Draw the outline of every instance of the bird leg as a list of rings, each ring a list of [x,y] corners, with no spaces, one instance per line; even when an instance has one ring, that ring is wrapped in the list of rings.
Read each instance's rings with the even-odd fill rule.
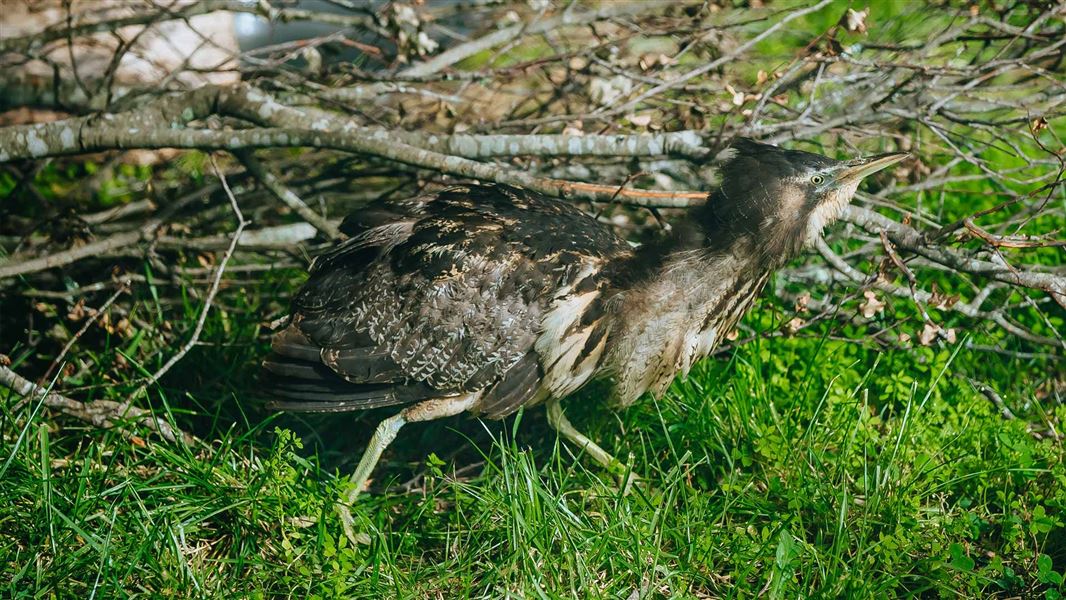
[[[632,485],[638,478],[632,470],[574,427],[564,414],[559,399],[553,399],[548,401],[546,406],[548,422],[556,431],[572,443],[585,452],[619,478],[623,487],[623,493],[628,493]]]
[[[430,399],[411,406],[388,418],[379,423],[357,467],[350,477],[350,489],[344,502],[339,502],[336,506],[345,534],[353,544],[369,544],[369,537],[365,534],[355,534],[350,508],[358,496],[363,491],[370,476],[378,463],[383,452],[395,438],[401,428],[408,423],[434,420],[458,414],[472,407],[481,396],[480,392],[458,396]]]

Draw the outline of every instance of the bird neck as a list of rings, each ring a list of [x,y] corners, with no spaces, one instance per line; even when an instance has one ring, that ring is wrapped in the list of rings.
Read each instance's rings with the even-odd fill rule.
[[[737,240],[738,245],[726,251],[710,249],[700,241],[694,241],[695,231],[674,232],[669,240],[640,249],[630,261],[630,265],[644,271],[640,277],[620,286],[613,302],[615,318],[605,366],[615,379],[614,401],[626,406],[648,390],[657,396],[663,392],[679,370],[685,374],[695,361],[707,355],[731,332],[763,287],[769,274],[748,241]]]
[[[617,292],[611,303],[615,310],[611,349],[605,361],[606,369],[615,379],[615,401],[625,406],[647,391],[660,395],[679,370],[685,374],[695,361],[713,351],[732,331],[764,286],[770,274],[789,255],[770,240],[761,239],[757,225],[730,220],[708,205],[693,210],[666,235],[637,249],[633,254],[611,266],[611,282]],[[718,201],[712,194],[707,205]]]
[[[774,269],[778,266],[769,256],[755,233],[744,227],[739,228],[724,220],[709,206],[717,201],[713,193],[706,204],[691,209],[685,219],[673,225],[670,231],[657,239],[644,243],[629,256],[613,265],[611,279],[618,289],[632,289],[646,286],[653,280],[679,277],[679,272],[720,274],[724,267],[742,269],[752,276]]]

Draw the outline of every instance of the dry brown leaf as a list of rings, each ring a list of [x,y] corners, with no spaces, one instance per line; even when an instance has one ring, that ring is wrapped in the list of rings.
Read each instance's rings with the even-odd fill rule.
[[[87,312],[85,308],[85,298],[80,298],[74,306],[67,312],[67,319],[76,322],[82,320],[87,316]]]
[[[869,6],[860,11],[849,8],[846,12],[843,21],[844,26],[847,31],[862,34],[867,33],[867,27],[866,20],[870,11]]]
[[[576,56],[571,58],[568,62],[568,67],[572,70],[577,71],[581,71],[588,66],[589,62],[585,57]]]
[[[738,91],[729,84],[725,84],[725,89],[731,96],[731,100],[732,104],[739,107],[743,104],[745,98],[743,93]]]
[[[939,326],[928,321],[923,328],[922,332],[919,335],[919,343],[924,346],[928,346],[936,339],[937,335],[940,330]]]
[[[871,290],[864,291],[864,296],[866,299],[860,306],[861,314],[866,318],[871,318],[875,315],[883,311],[885,304],[877,296],[875,292]]]
[[[626,116],[626,119],[632,124],[639,127],[647,127],[651,123],[652,117],[650,114],[631,114]]]
[[[939,309],[951,309],[960,299],[960,295],[956,294],[945,294],[934,288],[928,303],[931,307]]]

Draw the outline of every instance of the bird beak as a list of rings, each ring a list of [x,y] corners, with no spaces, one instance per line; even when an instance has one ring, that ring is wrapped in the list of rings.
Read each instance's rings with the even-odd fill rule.
[[[870,157],[851,160],[845,163],[845,168],[838,173],[835,178],[839,185],[857,181],[897,163],[911,156],[907,153],[890,153]]]

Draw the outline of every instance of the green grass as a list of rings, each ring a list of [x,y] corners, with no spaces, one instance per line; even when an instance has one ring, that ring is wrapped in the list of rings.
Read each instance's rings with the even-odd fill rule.
[[[903,595],[1059,597],[1066,556],[1062,519],[1066,499],[1062,442],[1032,435],[1066,416],[1066,408],[1045,398],[1052,364],[1003,358],[953,346],[888,352],[819,337],[764,340],[744,345],[726,359],[704,361],[657,402],[649,399],[621,413],[610,412],[594,388],[567,403],[570,419],[620,457],[627,457],[646,484],[623,496],[610,475],[557,440],[537,408],[501,424],[461,418],[406,427],[353,512],[370,546],[349,547],[332,508],[344,481],[375,422],[389,412],[305,420],[277,418],[258,411],[253,359],[261,354],[254,297],[241,304],[242,293],[209,319],[204,341],[149,400],[209,443],[193,447],[133,439],[47,414],[34,405],[15,411],[13,398],[4,399],[0,500],[0,568],[6,597],[278,597],[501,597],[629,597],[635,590],[644,597],[895,597]],[[962,376],[1000,383],[1019,419],[1007,421]],[[118,381],[103,393],[116,399],[133,386]],[[766,303],[748,323],[773,319]],[[123,347],[115,343],[95,359],[105,362]]]
[[[1061,439],[1063,362],[1060,358],[1021,358],[975,350],[966,343],[1023,351],[1035,349],[995,329],[934,309],[934,320],[959,331],[958,343],[895,349],[879,348],[868,334],[881,326],[916,337],[922,326],[912,303],[884,298],[889,307],[871,327],[821,321],[794,337],[762,338],[700,364],[657,402],[648,398],[623,412],[611,412],[595,387],[567,401],[567,414],[577,426],[631,466],[645,483],[626,496],[608,473],[557,439],[538,407],[499,423],[461,417],[404,427],[353,511],[360,529],[372,538],[368,546],[349,547],[333,508],[376,422],[391,412],[325,417],[281,416],[262,411],[255,369],[267,350],[262,322],[280,314],[300,275],[281,271],[256,284],[224,288],[196,348],[137,405],[148,406],[204,440],[200,445],[169,444],[132,427],[133,437],[57,415],[0,391],[0,598],[222,597],[871,598],[1062,598],[1066,565],[1066,457]],[[123,265],[153,282],[135,287],[130,320],[139,323],[129,335],[93,327],[73,350],[83,367],[64,379],[63,390],[80,399],[123,400],[185,340],[201,301],[135,260]],[[4,315],[39,313],[37,346],[26,346],[8,318],[2,350],[26,376],[38,375],[78,324],[64,320],[68,305],[38,306],[12,292],[0,298]],[[747,81],[788,64],[813,37],[831,27],[848,4],[841,2],[762,43],[730,76]],[[841,34],[844,43],[919,41],[946,23],[917,14],[920,3],[875,2],[870,38]],[[140,197],[139,185],[154,177],[201,180],[206,155],[189,152],[163,173],[123,165],[96,195],[94,209]],[[927,212],[937,205],[936,194],[951,194],[932,215],[945,222],[996,203],[997,183],[959,182],[920,199]],[[57,161],[40,170],[34,185],[48,198],[66,196],[83,173],[61,170]],[[743,323],[753,331],[778,332],[790,312],[765,299]],[[1062,312],[1013,312],[1044,336],[1063,326]],[[962,277],[924,273],[922,288],[971,294]],[[992,385],[1018,418],[1007,421],[970,380]],[[546,51],[539,40],[496,59],[498,66],[535,58]],[[1052,248],[1025,253],[1026,261],[1061,265],[1062,252]],[[1006,167],[1019,159],[990,147],[982,157]],[[0,171],[0,196],[10,192],[15,179]],[[468,58],[467,68],[482,67],[494,52]],[[40,218],[46,206],[26,205],[25,216]],[[844,303],[842,314],[855,314],[860,298]],[[1026,132],[1018,130],[1016,142],[1031,150]],[[1040,223],[1040,231],[1061,230],[1063,223]],[[873,273],[874,262],[856,265]]]

